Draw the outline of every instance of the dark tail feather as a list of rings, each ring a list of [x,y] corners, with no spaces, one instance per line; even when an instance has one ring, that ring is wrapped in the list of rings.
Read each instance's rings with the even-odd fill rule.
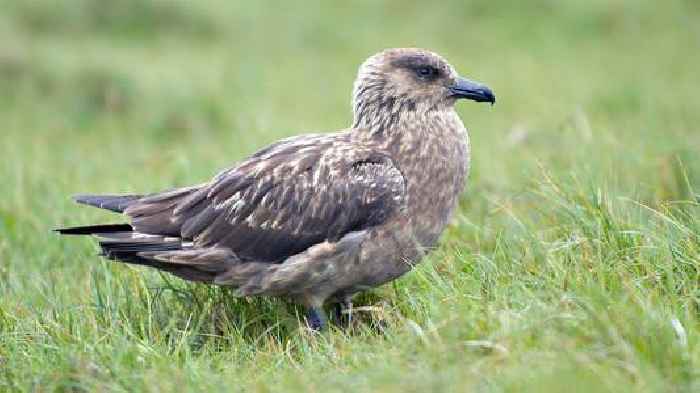
[[[78,203],[84,204],[108,210],[119,213],[123,213],[126,208],[133,202],[142,198],[140,195],[77,195],[72,198]]]
[[[128,224],[108,224],[104,225],[100,225],[82,226],[76,227],[55,229],[55,231],[63,235],[95,235],[111,233],[124,232],[129,232],[133,230],[132,226]]]
[[[216,276],[217,272],[208,270],[205,265],[203,269],[195,265],[170,263],[157,260],[155,256],[170,252],[176,252],[184,249],[180,239],[155,236],[143,238],[129,238],[130,234],[112,234],[104,237],[98,236],[99,243],[104,257],[115,261],[152,267],[167,272],[184,279],[191,281],[212,283]]]
[[[109,259],[121,261],[130,263],[146,265],[154,265],[153,261],[142,257],[139,253],[146,252],[165,252],[183,249],[180,239],[167,239],[160,237],[137,239],[131,239],[127,238],[121,239],[117,237],[99,237],[99,244],[102,251],[102,255]]]
[[[130,224],[108,224],[56,229],[55,231],[64,235],[94,235],[98,240],[102,256],[114,261],[147,266],[161,270],[190,281],[213,283],[217,275],[230,265],[239,261],[230,250],[212,249],[205,249],[195,252],[189,243],[184,244],[181,238],[135,232]]]

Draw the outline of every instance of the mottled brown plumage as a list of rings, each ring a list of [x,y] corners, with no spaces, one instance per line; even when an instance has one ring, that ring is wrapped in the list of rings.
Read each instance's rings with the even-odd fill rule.
[[[467,133],[453,106],[458,98],[495,102],[490,89],[460,77],[444,59],[429,51],[417,49],[389,49],[371,57],[361,65],[353,90],[353,127],[336,133],[291,137],[262,149],[235,167],[224,171],[205,184],[144,196],[78,196],[76,201],[126,214],[132,225],[82,227],[59,230],[67,234],[95,234],[105,255],[109,259],[155,267],[188,280],[236,287],[241,295],[288,296],[310,308],[310,324],[320,329],[324,319],[320,309],[326,301],[347,303],[353,294],[395,279],[411,269],[435,243],[448,222],[464,185],[469,166],[469,143]]]

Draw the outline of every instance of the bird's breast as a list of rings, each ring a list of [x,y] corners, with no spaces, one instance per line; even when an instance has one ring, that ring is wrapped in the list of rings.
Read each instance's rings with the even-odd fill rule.
[[[402,133],[394,144],[394,157],[407,182],[408,197],[407,201],[408,207],[406,213],[411,221],[414,234],[421,246],[430,247],[435,243],[449,221],[456,206],[460,194],[464,187],[469,168],[469,142],[467,132],[458,116],[452,111],[439,116],[425,119],[425,121],[405,126],[407,132]]]

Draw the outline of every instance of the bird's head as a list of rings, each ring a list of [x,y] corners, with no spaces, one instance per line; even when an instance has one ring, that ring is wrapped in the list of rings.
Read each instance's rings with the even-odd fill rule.
[[[488,87],[461,77],[447,61],[440,56],[427,50],[411,48],[386,49],[370,57],[360,67],[354,84],[353,95],[354,127],[367,127],[386,126],[403,114],[413,113],[418,115],[437,110],[451,109],[459,98],[469,99],[474,101],[495,103],[495,96]]]

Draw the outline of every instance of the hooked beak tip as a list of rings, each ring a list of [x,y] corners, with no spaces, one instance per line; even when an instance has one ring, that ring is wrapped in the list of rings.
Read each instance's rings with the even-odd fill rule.
[[[464,78],[458,78],[456,82],[451,86],[449,88],[451,97],[458,99],[467,99],[479,102],[489,102],[493,106],[497,100],[491,89],[484,85],[477,82],[474,82]]]

